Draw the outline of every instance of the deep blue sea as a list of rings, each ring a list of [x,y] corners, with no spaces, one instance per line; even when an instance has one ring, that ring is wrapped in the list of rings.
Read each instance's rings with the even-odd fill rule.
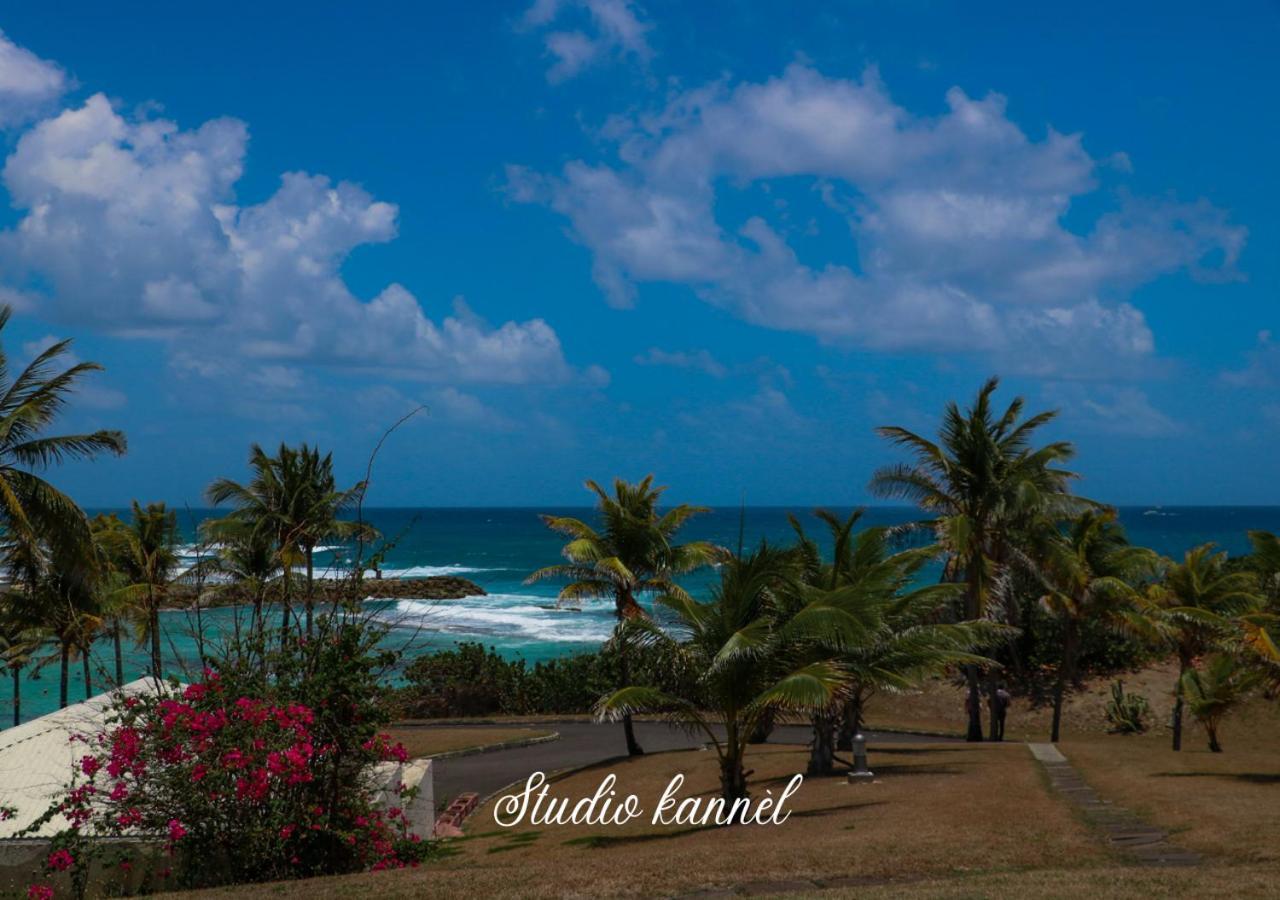
[[[592,650],[608,637],[612,626],[609,604],[587,604],[581,611],[555,608],[556,583],[524,584],[525,578],[537,568],[558,562],[563,539],[543,526],[539,512],[591,518],[591,509],[390,508],[366,510],[366,518],[394,543],[383,567],[383,578],[456,574],[482,585],[488,595],[448,601],[370,601],[370,609],[396,626],[391,641],[412,641],[411,653],[426,652],[464,640],[485,642],[507,656],[533,661]],[[1119,511],[1131,541],[1175,557],[1196,545],[1211,541],[1233,554],[1248,552],[1247,530],[1260,529],[1280,533],[1280,507],[1132,507]],[[735,548],[741,535],[747,546],[766,539],[785,542],[793,538],[786,513],[797,513],[812,536],[823,537],[825,528],[804,509],[750,507],[717,509],[692,521],[681,534],[685,539],[704,539]],[[22,689],[23,720],[57,708],[58,670],[56,659],[41,671],[27,674]],[[195,658],[193,614],[186,612],[164,613],[165,651],[176,671]],[[866,526],[900,524],[918,515],[908,508],[869,507],[861,522]],[[93,676],[98,690],[107,684],[112,652],[105,639],[94,649]],[[317,555],[317,573],[346,571],[348,550],[335,547]],[[11,723],[12,682],[0,679],[0,729]],[[203,612],[205,629],[228,628],[233,611],[224,609]],[[130,647],[126,661],[126,679],[141,675],[145,655]],[[712,572],[692,574],[684,583],[696,595],[707,588]],[[179,513],[188,538],[208,509]],[[79,665],[74,665],[70,693],[72,701],[85,698]]]

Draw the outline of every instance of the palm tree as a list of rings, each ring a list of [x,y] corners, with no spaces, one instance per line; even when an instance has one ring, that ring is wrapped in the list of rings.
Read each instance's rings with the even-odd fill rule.
[[[1175,685],[1172,750],[1181,750],[1185,681],[1197,658],[1205,654],[1230,633],[1240,618],[1257,612],[1263,604],[1255,574],[1249,571],[1226,571],[1227,553],[1216,551],[1211,542],[1186,551],[1183,562],[1176,564],[1166,560],[1164,580],[1139,596],[1131,622],[1168,646],[1176,653],[1179,665],[1178,679]]]
[[[1059,741],[1065,687],[1075,679],[1082,626],[1089,621],[1124,628],[1128,612],[1137,595],[1131,581],[1142,571],[1153,566],[1156,557],[1150,551],[1129,544],[1114,510],[1086,510],[1063,527],[1053,523],[1044,523],[1029,562],[1039,575],[1045,590],[1040,602],[1062,622],[1062,650],[1054,687],[1051,742]]]
[[[144,508],[136,500],[131,503],[132,518],[128,524],[115,517],[103,520],[97,538],[113,569],[122,575],[123,585],[117,585],[106,597],[114,609],[131,608],[138,610],[140,641],[149,645],[151,675],[155,678],[164,677],[159,612],[178,570],[179,560],[177,552],[179,537],[176,513],[163,503],[150,503]]]
[[[861,729],[864,705],[876,692],[905,690],[915,685],[919,679],[958,664],[990,662],[971,650],[996,636],[1000,628],[989,622],[946,623],[938,621],[939,612],[956,597],[961,586],[947,583],[912,589],[919,571],[939,553],[936,547],[921,547],[890,554],[889,529],[871,528],[854,535],[851,531],[861,515],[860,509],[843,521],[823,509],[814,513],[829,527],[833,548],[831,564],[822,563],[820,550],[796,519],[790,520],[798,536],[805,586],[798,595],[802,604],[820,604],[842,610],[862,625],[851,642],[839,639],[849,630],[835,633],[836,640],[827,647],[829,656],[833,650],[850,679],[836,734],[836,717],[825,711],[814,715],[814,738],[809,768],[811,775],[831,772],[836,749],[851,749],[853,737]]]
[[[963,619],[973,621],[984,617],[1008,560],[1011,542],[1020,527],[1040,516],[1058,518],[1088,503],[1069,494],[1068,485],[1074,474],[1059,467],[1075,454],[1071,443],[1059,440],[1036,448],[1031,442],[1037,431],[1055,418],[1054,410],[1023,417],[1024,399],[1016,397],[999,417],[992,408],[992,396],[999,382],[993,377],[984,384],[971,407],[963,412],[954,401],[946,407],[937,442],[892,425],[877,429],[878,434],[910,452],[915,460],[882,468],[874,474],[869,487],[876,496],[911,501],[933,518],[919,526],[931,528],[948,557],[943,578],[965,584]],[[978,666],[972,663],[964,666],[969,693],[968,741],[982,741]]]
[[[22,671],[34,660],[34,654],[43,642],[43,637],[30,613],[28,605],[21,602],[21,594],[11,593],[0,599],[0,667],[7,668],[12,681],[13,692],[12,711],[14,728],[21,723],[21,699]]]
[[[749,738],[762,717],[775,713],[810,713],[829,709],[839,701],[848,677],[835,662],[791,657],[798,642],[826,640],[832,633],[829,611],[815,609],[784,617],[779,592],[786,590],[793,561],[789,554],[764,546],[754,553],[724,561],[711,601],[703,604],[682,593],[661,595],[656,601],[675,621],[668,631],[647,616],[630,618],[621,629],[623,641],[664,644],[699,674],[697,686],[689,695],[681,696],[648,686],[626,686],[599,701],[597,716],[611,720],[635,712],[659,712],[688,729],[704,733],[719,756],[721,795],[727,805],[748,795],[743,761]]]
[[[1218,731],[1224,717],[1259,685],[1263,674],[1229,653],[1217,653],[1209,659],[1203,670],[1189,669],[1180,680],[1180,689],[1186,695],[1189,712],[1206,729],[1210,752],[1222,752]]]
[[[223,519],[205,523],[202,531],[213,552],[198,563],[189,575],[219,576],[225,581],[225,589],[238,593],[248,592],[252,604],[251,633],[261,637],[264,629],[263,607],[268,589],[280,572],[279,560],[270,536],[239,519]]]
[[[67,564],[75,557],[84,555],[88,546],[88,525],[84,513],[71,499],[35,472],[68,459],[91,459],[103,453],[123,454],[127,446],[123,433],[108,429],[73,435],[45,435],[84,376],[103,368],[92,362],[78,362],[59,369],[59,362],[67,355],[71,340],[58,341],[36,356],[12,381],[8,381],[8,358],[0,346],[0,525],[8,542],[43,548]],[[11,318],[11,307],[0,304],[0,332]]]
[[[272,538],[282,572],[284,619],[286,626],[289,618],[293,568],[304,565],[306,571],[305,626],[307,633],[311,633],[314,602],[314,551],[321,542],[331,539],[347,539],[362,535],[367,538],[376,534],[369,526],[341,519],[341,513],[355,503],[365,489],[363,481],[348,489],[337,490],[331,454],[321,456],[318,450],[305,444],[296,449],[281,443],[276,457],[269,456],[258,444],[251,445],[250,462],[252,478],[243,484],[227,478],[216,479],[206,490],[206,496],[215,507],[230,502],[234,508],[228,516],[210,526],[214,532],[225,525],[236,523]]]
[[[561,603],[586,599],[612,599],[618,624],[647,616],[639,601],[642,596],[663,594],[690,599],[673,579],[703,566],[721,561],[726,551],[704,540],[679,545],[673,541],[680,528],[692,517],[708,510],[683,503],[659,515],[658,504],[665,487],[654,487],[652,474],[634,484],[616,478],[612,496],[592,479],[585,486],[596,495],[602,527],[598,530],[573,517],[545,515],[541,518],[550,529],[571,538],[561,551],[568,562],[543,568],[528,577],[526,584],[553,578],[568,581],[558,594]],[[629,756],[643,753],[635,737],[631,715],[625,711],[621,717]],[[629,678],[625,641],[618,646],[624,687]]]

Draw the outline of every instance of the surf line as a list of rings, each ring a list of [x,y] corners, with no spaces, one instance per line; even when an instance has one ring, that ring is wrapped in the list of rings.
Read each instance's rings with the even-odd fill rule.
[[[639,797],[633,793],[619,799],[616,774],[608,773],[591,796],[582,797],[575,802],[569,797],[549,796],[549,783],[543,771],[534,771],[519,791],[501,796],[494,805],[494,820],[501,828],[513,827],[527,820],[530,825],[623,825],[646,814]],[[655,825],[672,825],[783,824],[792,813],[784,807],[803,782],[803,774],[795,774],[777,798],[767,789],[760,798],[738,798],[731,802],[722,797],[678,797],[686,777],[678,772],[669,781],[652,813],[651,823]]]

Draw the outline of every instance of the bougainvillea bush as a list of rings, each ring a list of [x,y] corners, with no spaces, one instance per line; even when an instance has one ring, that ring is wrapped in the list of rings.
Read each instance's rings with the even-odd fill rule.
[[[82,895],[91,863],[106,867],[111,891],[149,890],[158,887],[197,887],[418,865],[427,855],[429,845],[411,832],[398,806],[377,807],[369,768],[383,761],[405,761],[405,751],[380,732],[388,717],[378,675],[390,661],[377,647],[380,631],[363,621],[333,618],[321,620],[313,636],[257,634],[257,648],[230,647],[198,677],[184,687],[171,682],[156,692],[117,697],[109,725],[101,734],[78,736],[84,751],[70,789],[45,819],[60,815],[70,824],[55,840],[43,872]],[[150,844],[151,852],[129,851]]]

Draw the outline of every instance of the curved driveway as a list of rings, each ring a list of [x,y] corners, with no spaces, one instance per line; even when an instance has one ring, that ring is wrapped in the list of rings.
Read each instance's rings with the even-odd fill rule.
[[[544,727],[559,733],[558,740],[522,747],[435,760],[433,764],[434,791],[438,805],[444,805],[463,792],[475,792],[483,798],[517,781],[522,781],[535,771],[547,772],[599,763],[626,754],[622,725],[576,722],[528,722],[529,727]],[[648,752],[695,748],[702,745],[702,739],[661,722],[636,722],[635,727],[640,745]],[[812,730],[804,726],[790,725],[776,727],[770,743],[808,744]],[[951,740],[943,737],[897,733],[867,732],[867,741],[918,742],[936,743]],[[460,728],[481,726],[456,725]]]

